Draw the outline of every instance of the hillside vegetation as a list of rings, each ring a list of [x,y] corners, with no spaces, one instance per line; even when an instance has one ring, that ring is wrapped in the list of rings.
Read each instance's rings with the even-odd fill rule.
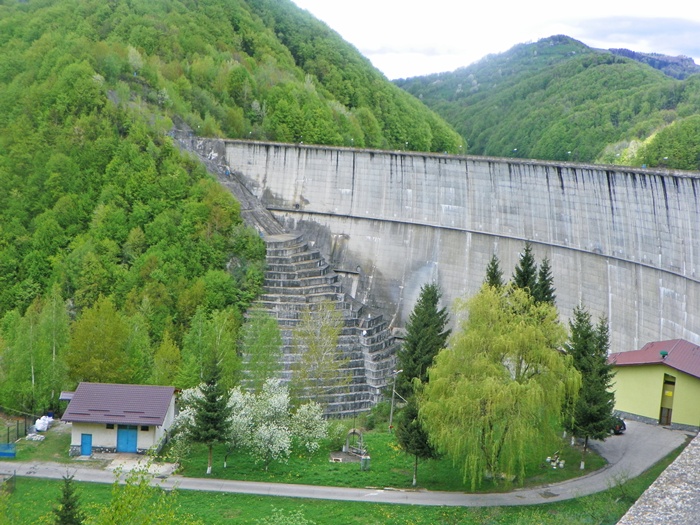
[[[662,146],[652,146],[656,133],[672,123],[678,123],[674,136],[684,144],[700,145],[700,138],[686,134],[693,126],[681,124],[684,120],[700,113],[700,75],[693,75],[684,80],[674,79],[643,63],[608,52],[592,49],[566,36],[555,36],[530,44],[521,44],[502,54],[489,56],[470,66],[452,72],[395,81],[399,86],[420,99],[451,123],[465,137],[471,154],[572,161],[659,165],[684,169],[700,169],[700,158],[688,163],[687,155],[675,155],[682,146],[676,145],[660,157],[662,163],[655,163],[658,155],[645,152]]]
[[[0,406],[34,412],[56,407],[58,393],[82,380],[171,384],[184,387],[198,383],[198,368],[205,350],[218,351],[233,383],[240,364],[236,345],[244,311],[261,290],[265,249],[258,234],[243,227],[237,202],[198,165],[175,149],[166,134],[177,116],[200,135],[423,150],[457,151],[462,141],[440,118],[388,81],[339,36],[286,0],[135,0],[120,2],[101,0],[35,0],[0,4]]]

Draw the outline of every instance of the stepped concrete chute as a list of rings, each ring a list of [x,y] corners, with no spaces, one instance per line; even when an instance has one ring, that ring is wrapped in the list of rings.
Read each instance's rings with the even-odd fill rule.
[[[608,317],[613,351],[633,350],[652,340],[682,338],[700,344],[700,177],[697,173],[510,159],[486,158],[237,141],[224,142],[225,163],[254,195],[290,230],[300,231],[321,253],[357,298],[385,313],[395,327],[405,324],[423,284],[437,280],[446,302],[474,294],[482,284],[489,258],[496,253],[508,278],[526,241],[531,241],[538,262],[546,256],[551,262],[559,310],[565,320],[582,301],[595,317]],[[202,140],[203,151],[210,146]]]
[[[290,380],[292,364],[298,360],[304,349],[297,346],[293,333],[306,311],[314,312],[321,302],[330,300],[343,315],[343,327],[339,337],[338,346],[347,365],[338,374],[351,376],[351,383],[334,394],[328,404],[327,411],[328,415],[350,415],[358,411],[367,410],[382,399],[383,392],[392,377],[398,343],[391,333],[391,327],[381,314],[369,308],[346,293],[342,282],[318,250],[310,247],[300,232],[289,233],[245,186],[225,162],[225,142],[215,140],[202,141],[188,134],[173,133],[174,137],[181,148],[196,154],[225,187],[240,201],[242,215],[246,223],[258,231],[266,244],[266,269],[263,293],[255,307],[263,309],[277,319],[283,340],[284,379]]]

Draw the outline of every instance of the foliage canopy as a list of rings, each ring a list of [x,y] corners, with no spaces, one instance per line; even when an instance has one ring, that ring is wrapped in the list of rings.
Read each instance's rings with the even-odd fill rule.
[[[562,423],[562,411],[566,400],[575,397],[580,385],[580,375],[573,367],[571,358],[560,352],[567,333],[558,321],[556,309],[548,303],[536,303],[526,291],[508,285],[501,290],[485,285],[476,296],[461,305],[469,317],[453,335],[447,348],[440,352],[429,372],[430,380],[424,387],[419,410],[433,443],[440,452],[449,455],[462,469],[465,481],[475,489],[486,475],[523,478],[527,456],[544,457],[551,453]]]

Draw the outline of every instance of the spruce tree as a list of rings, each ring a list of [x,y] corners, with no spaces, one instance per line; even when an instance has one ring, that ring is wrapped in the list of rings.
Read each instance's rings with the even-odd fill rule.
[[[61,497],[58,506],[53,509],[53,513],[55,517],[53,524],[58,525],[82,525],[85,519],[85,515],[80,508],[78,495],[76,494],[74,485],[72,484],[73,476],[64,476]]]
[[[484,283],[490,286],[497,288],[501,288],[504,286],[503,273],[500,267],[500,262],[497,256],[493,254],[487,266],[486,271],[486,275]]]
[[[422,287],[419,298],[408,320],[406,338],[398,354],[398,360],[397,367],[403,371],[396,378],[396,392],[405,398],[412,395],[412,380],[417,377],[423,383],[428,381],[427,371],[437,353],[445,346],[450,330],[445,328],[448,321],[448,314],[446,308],[438,309],[441,293],[437,284],[431,283]]]
[[[525,290],[532,295],[534,295],[537,282],[537,265],[533,256],[531,243],[527,242],[524,250],[520,257],[518,264],[516,265],[512,279],[513,284],[518,288]]]
[[[416,487],[417,481],[417,477],[418,463],[419,459],[427,459],[436,457],[436,452],[430,443],[428,434],[423,427],[418,417],[418,409],[416,396],[412,396],[403,410],[396,431],[396,436],[399,444],[405,452],[414,456],[414,468],[412,485]]]
[[[230,428],[230,415],[228,407],[229,392],[222,386],[220,379],[220,366],[218,361],[213,355],[204,366],[204,381],[200,388],[202,396],[195,399],[194,408],[195,408],[194,423],[191,433],[191,439],[195,442],[202,443],[208,447],[208,461],[207,474],[211,474],[213,449],[214,444],[226,442]]]
[[[533,292],[533,296],[536,302],[543,302],[548,303],[554,306],[556,298],[554,285],[553,284],[553,277],[551,271],[551,266],[548,259],[544,258],[541,263],[539,269],[537,281]]]
[[[581,305],[574,309],[573,318],[569,321],[570,333],[567,350],[573,359],[574,367],[581,373],[581,389],[574,405],[571,429],[574,435],[584,439],[584,444],[581,468],[585,466],[585,456],[590,438],[603,440],[608,436],[613,418],[614,394],[611,390],[613,379],[612,366],[607,362],[609,343],[607,320],[601,319],[597,326],[593,326],[589,312]]]

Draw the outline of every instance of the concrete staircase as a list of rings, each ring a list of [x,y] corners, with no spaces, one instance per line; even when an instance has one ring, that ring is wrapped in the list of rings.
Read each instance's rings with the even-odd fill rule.
[[[338,371],[340,375],[348,374],[352,377],[351,384],[333,396],[326,409],[329,415],[351,415],[357,411],[367,410],[382,399],[382,392],[392,378],[398,344],[392,335],[388,324],[379,313],[375,312],[345,293],[337,275],[317,250],[312,249],[300,234],[286,232],[282,226],[262,204],[240,181],[236,173],[226,165],[224,141],[200,140],[189,133],[173,132],[172,136],[179,147],[196,155],[241,204],[241,213],[246,223],[257,230],[267,245],[266,261],[267,265],[263,293],[255,307],[261,308],[277,319],[283,339],[283,356],[286,380],[291,377],[291,367],[303,350],[294,345],[293,331],[306,310],[314,311],[322,301],[331,301],[343,314],[344,323],[338,345],[347,363],[347,368]]]
[[[267,268],[263,294],[258,302],[262,308],[277,318],[283,336],[285,369],[289,371],[293,362],[297,360],[303,350],[295,346],[293,332],[306,311],[314,311],[322,301],[330,301],[342,312],[344,321],[338,343],[339,348],[348,366],[343,370],[339,370],[339,374],[352,376],[351,384],[344,391],[333,396],[328,408],[328,414],[348,415],[355,411],[366,410],[381,400],[382,392],[391,376],[397,346],[389,330],[388,324],[381,315],[370,312],[368,308],[344,293],[337,275],[321,256],[318,250],[311,249],[301,235],[292,233],[264,236],[267,247]]]

